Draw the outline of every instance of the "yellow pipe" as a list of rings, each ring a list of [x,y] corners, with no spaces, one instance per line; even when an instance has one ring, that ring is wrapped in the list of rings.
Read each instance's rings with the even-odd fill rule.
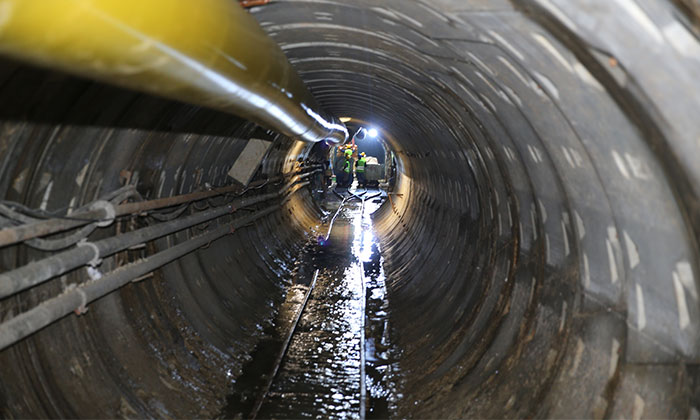
[[[137,90],[232,113],[277,130],[288,136],[307,141],[329,140],[342,143],[348,135],[344,125],[323,115],[311,95],[278,46],[263,31],[253,17],[233,0],[0,0],[0,53],[22,60]]]

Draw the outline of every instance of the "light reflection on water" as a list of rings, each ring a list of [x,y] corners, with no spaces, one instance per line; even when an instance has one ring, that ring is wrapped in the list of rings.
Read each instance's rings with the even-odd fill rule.
[[[369,400],[367,418],[387,418],[396,404],[395,380],[396,364],[391,362],[392,354],[389,337],[386,290],[378,243],[372,228],[371,214],[381,205],[367,199],[362,213],[360,201],[349,201],[336,219],[329,241],[310,250],[310,254],[300,260],[299,265],[311,265],[297,273],[312,273],[316,267],[319,271],[317,282],[271,390],[259,414],[258,418],[359,418],[360,402],[360,337],[364,318],[367,314],[365,352],[367,364],[366,384]],[[281,337],[290,324],[305,286],[295,285],[279,312],[276,334]],[[274,360],[268,355],[276,353],[268,350],[267,365],[264,360],[249,375],[265,376]],[[364,273],[366,283],[366,311],[362,299],[361,278]],[[272,340],[272,347],[282,340]],[[296,283],[304,283],[303,279],[296,278]]]

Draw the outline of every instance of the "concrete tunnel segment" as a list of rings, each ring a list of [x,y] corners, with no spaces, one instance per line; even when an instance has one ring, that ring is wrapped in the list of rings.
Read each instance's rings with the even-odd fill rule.
[[[319,1],[302,0],[273,3],[250,9],[267,33],[278,42],[321,105],[332,113],[371,121],[390,134],[401,172],[396,190],[403,195],[375,215],[375,226],[382,243],[396,340],[404,350],[401,417],[697,417],[700,406],[700,308],[697,294],[700,168],[700,123],[698,18],[676,3],[651,0],[620,1]],[[222,407],[227,383],[236,377],[256,342],[255,327],[270,317],[306,230],[319,219],[310,195],[301,195],[248,231],[221,240],[158,271],[152,281],[136,283],[91,305],[90,317],[71,316],[0,353],[0,404],[4,417],[213,416]],[[117,188],[124,171],[138,177],[139,189],[150,198],[188,192],[200,182],[224,183],[228,166],[252,137],[275,141],[262,169],[271,176],[286,170],[311,147],[222,114],[9,62],[0,66],[0,189],[5,199],[53,209],[91,200],[99,192]],[[86,275],[78,271],[0,302],[1,317],[26,309]],[[16,246],[0,254],[3,271],[38,257],[36,251]],[[184,232],[151,245],[157,249],[188,238]]]

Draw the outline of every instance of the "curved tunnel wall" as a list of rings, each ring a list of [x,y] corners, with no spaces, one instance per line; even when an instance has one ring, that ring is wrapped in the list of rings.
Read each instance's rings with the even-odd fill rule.
[[[131,417],[148,415],[162,417],[215,417],[225,402],[227,386],[240,372],[283,290],[284,282],[291,274],[293,261],[302,248],[305,232],[318,218],[308,195],[297,195],[280,211],[158,271],[154,277],[135,284],[96,302],[83,317],[70,316],[1,353],[0,405],[4,417]],[[4,62],[2,129],[0,172],[2,198],[49,210],[79,206],[121,186],[125,180],[135,184],[145,198],[165,197],[230,183],[226,173],[251,136],[275,141],[257,176],[263,178],[290,171],[297,159],[286,156],[296,143],[259,129],[252,124],[221,114],[39,70]],[[2,301],[2,319],[25,310],[72,284],[87,280],[85,269],[81,269]],[[129,251],[107,259],[101,268],[104,272],[202,232],[209,223],[149,244],[149,249]],[[44,256],[40,251],[18,246],[4,249],[1,256],[2,271]],[[147,223],[144,217],[96,232],[93,239],[106,236],[111,230],[126,231]],[[254,192],[275,191],[281,185],[268,185]],[[218,206],[221,198],[213,198],[210,203]]]
[[[671,3],[652,1],[529,2],[299,1],[276,2],[250,11],[281,46],[321,104],[330,112],[373,122],[388,132],[402,171],[392,200],[374,216],[383,247],[394,333],[400,348],[403,377],[398,415],[422,417],[633,416],[685,417],[698,408],[699,309],[697,300],[698,166],[695,161],[700,133],[693,111],[699,106],[693,76],[700,68],[697,33]],[[302,193],[283,211],[164,268],[152,280],[135,284],[92,305],[89,316],[69,317],[2,353],[2,398],[11,415],[116,416],[141,415],[205,416],[215,414],[225,395],[225,386],[237,373],[255,343],[256,329],[269,318],[294,259],[317,216],[310,198]],[[4,73],[4,98],[2,189],[5,198],[40,207],[50,181],[61,195],[48,195],[47,208],[65,206],[73,195],[84,201],[119,184],[119,172],[127,167],[140,178],[139,188],[151,198],[194,189],[197,169],[205,171],[199,181],[219,184],[247,138],[259,135],[251,125],[219,114],[21,67]],[[269,175],[288,170],[309,147],[276,137],[275,149],[263,166]],[[4,314],[31,307],[41,296],[85,275],[76,273],[1,303]],[[34,257],[19,246],[3,256],[3,269]],[[91,162],[86,173],[69,162]]]

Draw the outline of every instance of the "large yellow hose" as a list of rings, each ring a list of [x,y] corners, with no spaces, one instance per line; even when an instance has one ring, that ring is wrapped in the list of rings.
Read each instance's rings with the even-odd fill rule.
[[[138,90],[236,114],[298,139],[309,141],[331,140],[344,141],[347,133],[342,123],[330,120],[321,113],[313,98],[280,49],[263,31],[252,16],[232,0],[0,0],[0,53],[22,60]]]

